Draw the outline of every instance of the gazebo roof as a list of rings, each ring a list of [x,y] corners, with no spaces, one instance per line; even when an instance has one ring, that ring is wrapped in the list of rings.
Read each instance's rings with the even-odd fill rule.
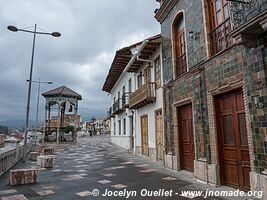
[[[70,97],[77,98],[77,100],[82,100],[82,96],[74,91],[65,86],[60,86],[60,87],[53,89],[42,94],[45,98],[50,97]]]

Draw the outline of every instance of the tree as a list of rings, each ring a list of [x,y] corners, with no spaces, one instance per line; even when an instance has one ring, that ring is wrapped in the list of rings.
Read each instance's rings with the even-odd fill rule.
[[[0,124],[0,134],[8,134],[8,127],[6,126],[1,126]]]
[[[69,133],[70,131],[73,132],[74,132],[74,126],[70,125],[72,126],[66,126],[64,130],[65,133]]]

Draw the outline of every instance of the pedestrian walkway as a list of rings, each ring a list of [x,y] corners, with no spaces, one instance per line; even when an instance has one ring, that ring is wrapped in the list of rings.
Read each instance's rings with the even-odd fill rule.
[[[8,185],[8,173],[0,178],[0,196],[1,200],[24,200],[55,199],[53,200],[94,199],[98,200],[107,199],[138,199],[189,199],[186,197],[181,197],[182,191],[196,191],[215,190],[218,188],[197,182],[194,178],[187,174],[175,172],[167,169],[160,165],[141,157],[134,156],[125,150],[111,144],[109,136],[96,136],[92,138],[86,137],[79,139],[76,145],[65,144],[57,146],[53,169],[40,169],[37,179],[38,183],[30,185],[14,186]],[[31,168],[36,167],[36,162],[32,162],[27,159],[27,163],[18,163],[14,168]],[[210,197],[206,199],[223,199],[216,197]],[[204,199],[204,197],[196,197],[193,199]],[[148,195],[153,195],[153,197],[148,197]],[[120,194],[122,196],[115,196]]]

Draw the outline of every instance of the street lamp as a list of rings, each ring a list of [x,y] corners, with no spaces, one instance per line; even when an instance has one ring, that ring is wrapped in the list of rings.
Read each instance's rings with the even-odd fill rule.
[[[20,31],[30,33],[34,34],[33,35],[32,53],[31,60],[30,70],[29,83],[27,100],[26,119],[25,128],[24,139],[23,156],[22,161],[25,162],[26,160],[26,155],[27,139],[27,135],[29,119],[30,103],[31,89],[32,79],[33,65],[35,46],[35,42],[36,34],[50,35],[54,37],[59,37],[62,35],[58,32],[54,32],[50,33],[46,32],[40,32],[36,31],[37,27],[37,24],[35,24],[34,29],[34,31],[27,30],[23,29],[18,29],[17,27],[13,26],[8,26],[7,29],[13,32],[17,32]]]
[[[38,89],[37,100],[36,115],[35,129],[34,144],[35,147],[36,143],[36,136],[37,132],[38,120],[39,108],[39,104],[40,88],[40,84],[42,83],[49,84],[53,84],[53,82],[51,81],[41,81],[40,77],[38,81],[31,80],[33,81],[31,82],[38,83]],[[30,81],[28,80],[27,80],[28,82]]]

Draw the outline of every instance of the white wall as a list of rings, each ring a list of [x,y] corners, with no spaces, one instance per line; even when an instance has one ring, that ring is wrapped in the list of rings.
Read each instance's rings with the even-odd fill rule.
[[[111,119],[111,142],[126,149],[131,149],[132,145],[132,133],[130,125],[130,118],[133,114],[130,109],[124,109],[126,110],[121,113],[120,113]],[[110,106],[112,106],[114,102],[114,96],[116,102],[118,98],[118,91],[120,91],[120,98],[121,98],[123,94],[122,89],[124,85],[125,87],[125,92],[128,92],[128,86],[129,80],[131,77],[132,88],[131,86],[132,90],[134,88],[133,83],[134,85],[134,74],[130,73],[123,73],[117,81],[111,92],[111,99]],[[119,135],[119,121],[121,121],[121,135]],[[126,124],[125,133],[124,130],[124,125],[123,121],[124,117],[126,120]],[[114,122],[116,122],[116,128],[115,126],[116,131],[114,131]]]
[[[141,146],[141,116],[146,115],[148,116],[148,143],[149,147],[154,148],[156,147],[156,135],[155,130],[156,132],[155,124],[156,122],[155,117],[155,113],[158,109],[162,109],[163,112],[163,92],[162,87],[161,87],[156,90],[156,102],[147,105],[143,107],[136,110],[135,113],[136,126],[135,129],[135,146]],[[151,60],[155,60],[160,54],[161,61],[161,86],[163,85],[162,68],[162,56],[160,53],[161,51],[161,47],[159,47],[156,51],[150,58]],[[153,83],[155,80],[154,61],[151,70],[151,79]],[[148,65],[146,62],[140,69],[137,73],[139,75],[140,71],[144,72],[144,70]],[[137,89],[137,85],[135,85],[135,89]]]

